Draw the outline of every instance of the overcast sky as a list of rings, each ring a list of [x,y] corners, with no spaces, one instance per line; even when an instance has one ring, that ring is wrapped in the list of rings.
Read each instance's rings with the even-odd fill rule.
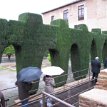
[[[70,3],[75,0],[0,0],[0,18],[6,19],[9,20],[18,20],[18,16],[22,13],[28,12],[32,13],[41,14],[41,13],[49,10],[60,6],[63,5],[68,4],[66,3]]]

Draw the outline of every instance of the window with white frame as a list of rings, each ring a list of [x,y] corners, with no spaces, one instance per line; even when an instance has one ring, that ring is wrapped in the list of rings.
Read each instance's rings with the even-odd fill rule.
[[[67,21],[68,21],[68,10],[69,9],[63,11],[63,19]]]
[[[84,20],[84,5],[80,5],[79,7],[78,5],[78,20]]]

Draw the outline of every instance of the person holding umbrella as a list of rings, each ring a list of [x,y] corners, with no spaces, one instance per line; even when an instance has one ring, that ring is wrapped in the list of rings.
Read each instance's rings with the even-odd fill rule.
[[[16,81],[15,85],[16,83],[16,86],[18,86],[19,97],[20,101],[21,99],[22,107],[29,107],[28,104],[28,100],[30,99],[28,99],[30,95],[29,93],[30,89],[31,91],[32,85],[31,83],[23,82]]]
[[[51,78],[53,77],[49,75],[45,75],[43,78],[43,80],[45,83],[45,92],[49,93],[50,94],[54,95],[54,89],[55,83],[54,78]]]
[[[43,79],[43,80],[45,83],[45,92],[50,93],[48,94],[53,94],[54,93],[54,89],[55,83],[54,78],[51,77],[54,76],[60,75],[65,72],[64,71],[62,68],[61,68],[57,66],[49,66],[51,67],[46,67],[42,69],[43,74],[45,75]]]
[[[39,80],[42,73],[40,68],[36,67],[28,67],[24,68],[18,72],[17,77],[16,85],[18,86],[19,98],[20,99],[22,104],[21,107],[29,107],[29,104],[28,104],[30,93],[29,92],[32,88],[32,82],[34,82],[35,80],[35,82]]]
[[[55,82],[53,77],[49,75],[45,75],[43,78],[43,80],[45,83],[44,91],[47,93],[54,95],[54,90]],[[54,103],[52,99],[52,98],[49,97],[46,99],[47,107],[53,107],[52,104]],[[43,103],[41,99],[40,101],[41,107],[43,107]]]
[[[56,95],[54,93],[54,89],[55,83],[54,78],[52,76],[60,75],[65,71],[63,69],[57,66],[49,66],[51,67],[46,67],[42,69],[42,71],[45,76],[44,75],[43,80],[45,83],[45,87],[44,88],[45,92],[50,93],[48,94]],[[53,104],[54,102],[52,98],[48,97],[46,101],[47,101],[47,107],[53,107]],[[42,100],[40,101],[41,107],[43,107],[43,104]]]

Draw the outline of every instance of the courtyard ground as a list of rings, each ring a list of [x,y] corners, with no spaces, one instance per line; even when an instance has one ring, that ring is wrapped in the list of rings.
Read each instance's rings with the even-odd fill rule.
[[[17,72],[16,74],[16,67],[15,58],[13,57],[11,57],[10,62],[7,57],[3,57],[2,59],[2,63],[0,65],[0,89],[3,93],[6,99],[8,99],[10,100],[6,103],[9,105],[10,105],[15,102],[13,101],[16,99],[18,99],[18,90],[16,86],[15,85]],[[43,76],[42,74],[40,80],[39,85],[38,92],[42,91],[44,88]],[[44,59],[42,63],[42,68],[49,66],[51,66],[51,63],[47,60],[49,59],[44,58]],[[70,73],[71,71],[71,67],[69,67],[68,73],[69,73],[68,77],[67,82],[69,82],[74,80],[72,76],[72,73]]]
[[[5,57],[3,61],[2,59],[2,63],[0,65],[0,91],[1,89],[4,94],[6,99],[9,98],[9,101],[6,103],[9,105],[13,104],[15,99],[18,99],[18,91],[16,85],[15,87],[16,77],[16,67],[15,60],[13,59],[9,62]],[[67,82],[73,81],[73,77],[72,76],[70,63],[69,62],[68,77]],[[38,92],[44,89],[44,83],[42,79],[43,78],[43,74],[40,79],[39,87]],[[51,66],[50,62],[46,59],[44,59],[42,63],[42,68],[44,67]]]

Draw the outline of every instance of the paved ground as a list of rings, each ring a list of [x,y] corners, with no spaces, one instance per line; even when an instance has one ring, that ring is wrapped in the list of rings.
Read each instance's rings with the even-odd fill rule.
[[[13,104],[13,99],[15,99],[16,98],[18,94],[17,87],[15,86],[16,76],[15,68],[15,64],[12,60],[11,64],[9,61],[8,63],[8,59],[6,63],[4,59],[0,65],[0,91],[1,89],[6,99],[10,98],[8,99],[10,99],[7,103],[9,106],[12,102]]]
[[[10,61],[6,58],[8,57],[3,57],[2,62],[0,65],[0,89],[4,94],[6,99],[8,98],[10,99],[7,104],[10,105],[14,102],[14,99],[17,99],[18,95],[18,91],[16,85],[15,87],[16,77],[16,68],[15,59],[12,57]],[[39,87],[38,92],[39,92],[44,89],[43,74],[40,79]],[[51,63],[46,59],[44,59],[42,63],[42,68],[44,67],[51,66]],[[69,73],[69,75],[67,81],[68,82],[73,81],[72,75],[72,73]],[[71,72],[71,67],[69,67],[69,72]],[[68,79],[71,78],[72,78],[72,79]]]
[[[16,74],[15,67],[16,69],[15,64],[15,59],[12,58],[11,61],[7,61],[9,60],[5,58],[1,61],[3,62],[0,64],[0,90],[2,90],[3,94],[4,92],[5,98],[9,98],[10,99],[8,103],[8,105],[11,105],[13,103],[14,99],[17,99],[18,94],[17,87],[15,85],[16,78]],[[69,66],[68,75],[69,73],[68,77],[67,82],[73,81],[73,77],[72,76],[70,63],[69,61]],[[43,90],[44,84],[44,82],[42,80],[43,75],[42,75],[40,80],[39,87],[38,91],[39,91]],[[42,65],[42,67],[51,66],[50,62],[46,59],[44,59]]]

